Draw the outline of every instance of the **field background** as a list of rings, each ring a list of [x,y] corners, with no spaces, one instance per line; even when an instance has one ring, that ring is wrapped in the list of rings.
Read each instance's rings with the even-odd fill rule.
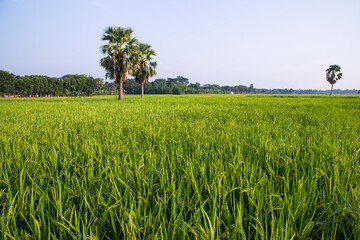
[[[143,100],[138,96],[125,96],[124,101],[118,101],[115,96],[64,98],[0,99],[0,191],[1,239],[226,239],[360,239],[360,97],[349,96],[239,95],[147,96]]]

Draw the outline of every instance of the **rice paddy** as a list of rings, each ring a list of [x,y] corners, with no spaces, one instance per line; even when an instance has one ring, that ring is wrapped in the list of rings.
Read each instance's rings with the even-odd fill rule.
[[[213,95],[173,96],[147,96],[143,100],[138,96],[125,96],[124,101],[118,101],[115,96],[68,98],[0,99],[0,239],[360,239],[360,97],[348,96]]]

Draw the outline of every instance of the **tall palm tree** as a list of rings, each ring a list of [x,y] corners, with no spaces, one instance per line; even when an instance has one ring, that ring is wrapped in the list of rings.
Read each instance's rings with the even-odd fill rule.
[[[333,89],[333,84],[334,84],[339,80],[341,79],[343,74],[339,71],[341,71],[341,67],[338,65],[330,65],[328,69],[326,71],[326,77],[327,81],[331,84],[331,91],[329,96],[331,96]]]
[[[155,67],[156,69],[157,63],[154,61],[152,61],[154,56],[155,56],[155,52],[151,47],[150,45],[142,43],[138,44],[138,53],[137,58],[138,62],[136,66],[137,70],[133,73],[136,79],[141,85],[141,96],[143,99],[144,95],[144,83],[148,81],[148,79],[156,74]]]
[[[133,30],[130,28],[112,27],[108,27],[105,32],[102,38],[103,41],[108,41],[107,44],[102,46],[102,51],[106,56],[100,60],[101,67],[104,67],[107,72],[106,77],[113,79],[119,84],[119,100],[123,100],[123,83],[127,78],[128,73],[132,74],[132,67],[134,64],[136,59],[137,49],[135,44],[137,44],[137,40],[131,37]]]

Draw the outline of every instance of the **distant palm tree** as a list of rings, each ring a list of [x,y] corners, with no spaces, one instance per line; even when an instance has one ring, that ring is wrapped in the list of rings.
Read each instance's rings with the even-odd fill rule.
[[[341,79],[343,74],[339,71],[341,71],[341,67],[338,65],[330,65],[328,69],[326,71],[326,77],[327,81],[331,84],[331,91],[329,96],[331,96],[333,88],[333,84],[334,84],[339,80]]]
[[[157,63],[154,61],[152,61],[154,56],[155,56],[155,51],[149,46],[151,45],[139,43],[138,46],[137,65],[137,69],[134,73],[134,75],[136,79],[141,85],[141,96],[143,99],[144,95],[144,83],[148,81],[148,79],[156,74],[155,67],[156,69]]]
[[[131,37],[133,30],[130,28],[112,27],[108,27],[105,32],[102,38],[103,41],[108,41],[108,44],[102,46],[102,53],[108,56],[101,59],[100,62],[101,66],[107,71],[106,76],[110,78],[115,80],[119,85],[119,100],[123,100],[123,83],[127,78],[128,73],[132,74],[132,67],[135,63],[137,50],[135,44],[137,44],[137,40]]]

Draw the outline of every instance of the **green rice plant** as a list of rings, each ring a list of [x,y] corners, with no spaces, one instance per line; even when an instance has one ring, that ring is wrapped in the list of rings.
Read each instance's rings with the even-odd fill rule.
[[[337,96],[330,98],[323,96],[235,95],[149,96],[144,100],[132,95],[120,102],[113,96],[67,98],[0,99],[0,239],[360,239],[360,120],[360,98],[353,96]]]

